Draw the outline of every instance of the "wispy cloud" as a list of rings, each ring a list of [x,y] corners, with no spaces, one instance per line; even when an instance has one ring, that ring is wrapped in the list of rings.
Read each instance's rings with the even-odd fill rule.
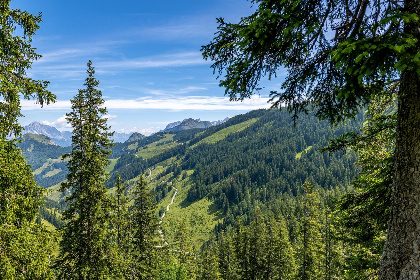
[[[208,88],[192,86],[190,86],[176,90],[159,90],[161,89],[155,90],[150,90],[149,93],[153,95],[167,96],[168,95],[176,95],[185,94],[193,92],[202,91],[208,90]]]
[[[161,130],[161,127],[153,127],[145,128],[141,129],[136,127],[132,127],[134,128],[128,130],[122,129],[118,132],[125,133],[129,133],[138,132],[142,134],[147,136],[152,134]]]
[[[178,52],[180,53],[167,54],[144,57],[130,58],[132,59],[117,57],[106,60],[102,60],[94,63],[97,73],[104,74],[115,74],[123,70],[132,70],[152,68],[184,67],[187,66],[211,64],[203,59],[200,52]],[[85,76],[85,69],[84,64],[87,60],[90,54],[96,52],[91,50],[86,51],[77,49],[64,49],[45,56],[45,59],[36,63],[30,71],[30,76],[37,75],[58,78],[73,78]]]
[[[145,28],[141,28],[130,30],[130,36],[134,36],[132,35],[135,34],[140,38],[145,38],[145,40],[161,40],[165,41],[182,40],[196,38],[206,38],[214,33],[215,27],[213,24],[209,24],[209,20],[205,21],[201,20],[196,21],[192,20],[194,22],[184,23],[170,23],[163,25],[153,27]],[[212,19],[212,23],[217,21]]]
[[[180,52],[182,53],[169,54],[147,57],[130,59],[126,59],[117,61],[106,61],[97,63],[96,67],[106,71],[106,70],[125,69],[127,70],[132,69],[155,68],[164,67],[179,67],[193,65],[210,64],[203,59],[201,53],[197,52]]]
[[[105,101],[105,106],[109,109],[120,109],[129,110],[144,109],[167,110],[177,111],[196,110],[210,111],[215,110],[241,111],[265,108],[269,108],[268,99],[256,96],[254,96],[241,102],[230,102],[228,98],[224,97],[198,96],[185,96],[187,97],[167,98],[154,98],[148,97],[136,99],[111,99]],[[58,101],[55,103],[44,107],[44,110],[70,110],[71,105],[69,101]],[[22,110],[32,110],[39,109],[39,106],[33,102],[25,100],[26,101],[22,101]]]

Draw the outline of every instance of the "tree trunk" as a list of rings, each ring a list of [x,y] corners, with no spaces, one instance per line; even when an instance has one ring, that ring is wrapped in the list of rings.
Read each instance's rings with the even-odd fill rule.
[[[401,76],[398,100],[398,119],[396,140],[394,180],[392,190],[392,200],[390,221],[387,238],[382,259],[380,275],[380,280],[413,279],[420,279],[420,80],[415,68],[405,71]],[[419,15],[420,5],[420,0],[405,0],[405,6],[408,11]],[[416,38],[420,38],[419,22],[405,25],[405,32],[413,34]],[[418,42],[417,49],[411,50],[415,54],[420,50]]]

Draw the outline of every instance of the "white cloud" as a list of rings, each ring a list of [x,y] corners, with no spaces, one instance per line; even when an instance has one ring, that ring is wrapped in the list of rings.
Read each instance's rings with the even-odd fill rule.
[[[191,92],[202,91],[208,90],[209,89],[202,87],[198,87],[190,86],[188,87],[183,88],[176,90],[169,91],[167,90],[149,90],[150,94],[157,95],[162,95],[160,96],[167,95],[173,95],[186,94]]]
[[[211,18],[213,24],[209,24],[209,18],[204,18],[206,19],[194,20],[189,19],[189,23],[176,23],[172,22],[168,24],[164,25],[147,28],[139,28],[130,30],[131,34],[127,32],[128,35],[132,37],[133,33],[143,40],[161,40],[166,41],[191,39],[196,38],[208,38],[214,33],[215,27],[215,21]],[[195,21],[192,23],[190,22]]]
[[[114,119],[118,117],[117,115],[108,114],[103,116],[102,115],[102,119],[107,119],[109,121]]]
[[[70,100],[59,100],[49,105],[44,105],[41,109],[41,106],[33,101],[27,100],[22,100],[21,103],[22,109],[23,111],[32,110],[63,110],[70,111],[71,107],[71,103]]]
[[[154,68],[179,67],[210,64],[210,62],[204,60],[200,52],[179,52],[181,53],[168,54],[145,57],[140,57],[128,59],[118,56],[111,60],[94,62],[94,66],[98,74],[107,74],[114,75],[121,71]],[[39,76],[62,79],[75,78],[80,78],[84,77],[86,73],[85,66],[82,62],[90,55],[96,54],[95,51],[99,53],[106,53],[108,50],[94,49],[90,49],[86,51],[75,49],[65,49],[46,55],[44,59],[34,63],[28,74],[31,76]],[[80,63],[75,62],[80,60]],[[107,57],[113,57],[109,55]]]
[[[141,98],[133,100],[123,100],[121,99],[107,100],[104,105],[109,109],[154,109],[178,111],[189,110],[202,110],[206,111],[217,110],[242,111],[247,110],[252,110],[264,108],[268,108],[271,106],[266,102],[270,99],[255,96],[250,99],[247,99],[242,102],[230,102],[228,98],[222,97],[196,96],[187,96],[189,97],[169,98]]]
[[[104,71],[109,71],[117,69],[122,69],[126,70],[133,69],[154,68],[165,67],[178,67],[194,65],[211,64],[204,60],[200,52],[182,52],[180,53],[162,55],[149,57],[128,59],[113,61],[98,62],[96,65],[97,69],[100,69]]]
[[[133,127],[133,128],[129,130],[121,129],[120,132],[123,133],[132,133],[137,132],[142,134],[148,136],[152,134],[161,130],[161,127],[152,127],[140,129],[136,127]]]
[[[165,98],[167,97],[157,98],[150,98],[148,97],[136,99],[113,99],[105,101],[105,106],[109,109],[146,109],[169,110],[175,111],[194,110],[201,110],[205,111],[218,110],[239,111],[252,110],[271,107],[269,103],[267,103],[269,99],[256,96],[254,96],[241,102],[230,102],[227,97],[195,96],[185,96],[187,97]],[[58,101],[55,103],[44,107],[43,110],[64,110],[69,111],[71,107],[70,101]],[[40,106],[30,101],[24,100],[22,103],[22,110],[31,110],[40,109]]]
[[[39,122],[45,125],[53,126],[57,128],[71,128],[71,126],[67,121],[65,117],[66,117],[64,114],[63,116],[54,121],[50,122],[45,120],[43,120]]]

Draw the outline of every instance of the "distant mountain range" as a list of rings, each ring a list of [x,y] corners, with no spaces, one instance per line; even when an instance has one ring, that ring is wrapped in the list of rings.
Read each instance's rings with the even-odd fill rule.
[[[24,127],[24,134],[35,134],[47,136],[54,143],[62,147],[66,147],[71,145],[71,138],[72,134],[71,131],[60,131],[56,128],[52,126],[46,125],[35,121]],[[211,121],[202,121],[199,119],[194,119],[191,118],[168,124],[163,131],[166,132],[176,132],[190,129],[199,128],[208,128],[226,122],[229,118],[222,120],[210,122]],[[112,138],[116,143],[123,143],[127,141],[130,142],[140,140],[144,138],[145,136],[139,133],[119,133],[115,132]]]
[[[194,119],[190,118],[188,119],[184,119],[181,123],[181,121],[174,122],[167,125],[163,132],[176,132],[190,129],[201,128],[207,128],[224,123],[225,122],[231,118],[225,118],[224,120],[214,121],[213,122],[207,121],[202,121],[199,119]]]
[[[52,126],[42,124],[38,122],[33,122],[28,125],[24,127],[24,134],[38,134],[46,136],[49,138],[56,144],[63,147],[72,145],[71,144],[71,140],[72,132],[70,131],[60,131],[56,128]]]
[[[32,122],[32,123],[24,127],[24,134],[40,134],[46,136],[52,140],[56,144],[63,147],[71,146],[71,141],[72,131],[60,131],[56,128],[52,126],[42,124],[38,122]],[[122,143],[129,139],[132,133],[118,133],[116,132],[112,138],[116,142]]]

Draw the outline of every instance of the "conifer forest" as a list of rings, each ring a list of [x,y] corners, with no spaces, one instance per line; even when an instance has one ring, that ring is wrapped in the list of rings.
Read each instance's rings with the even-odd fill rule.
[[[101,70],[91,59],[77,71],[84,71],[85,79],[70,101],[71,108],[64,117],[72,129],[70,147],[59,146],[45,135],[26,133],[21,123],[23,100],[33,100],[40,109],[60,100],[53,92],[49,81],[34,79],[28,72],[41,55],[32,44],[43,17],[11,7],[11,0],[0,1],[0,279],[80,279],[243,280],[420,279],[420,44],[420,0],[252,0],[253,12],[233,22],[218,17],[218,26],[210,42],[203,42],[200,50],[203,60],[208,62],[220,86],[231,101],[245,101],[263,90],[262,81],[285,71],[285,78],[278,90],[270,92],[270,109],[251,110],[209,127],[192,127],[192,119],[183,122],[183,128],[163,130],[147,136],[135,132],[123,143],[112,140],[114,133],[109,122],[109,114],[97,74]]]

